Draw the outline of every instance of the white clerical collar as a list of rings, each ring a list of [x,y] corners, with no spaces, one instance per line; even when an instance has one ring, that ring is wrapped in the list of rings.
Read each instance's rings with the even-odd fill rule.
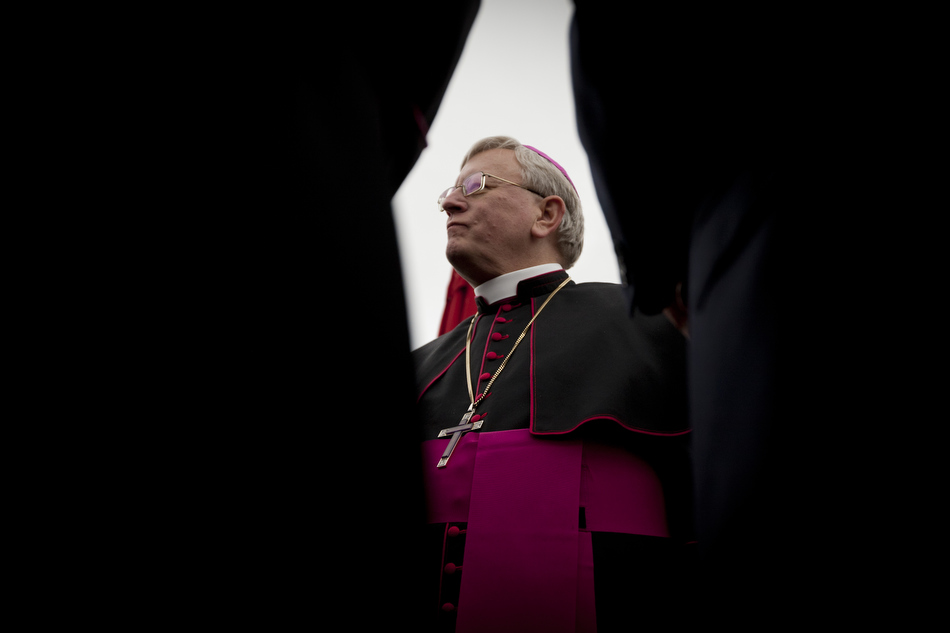
[[[517,292],[517,286],[521,281],[544,274],[562,270],[562,266],[558,264],[544,264],[504,274],[490,280],[474,288],[475,295],[484,299],[489,305],[506,298],[515,296]]]

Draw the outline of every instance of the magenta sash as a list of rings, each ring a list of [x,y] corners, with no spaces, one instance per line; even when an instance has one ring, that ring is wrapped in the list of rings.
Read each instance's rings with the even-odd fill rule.
[[[423,443],[429,522],[468,522],[457,624],[458,633],[540,630],[552,633],[595,630],[593,568],[590,530],[668,536],[662,490],[655,474],[645,462],[621,449],[585,441],[534,437],[527,430],[468,433],[460,441],[446,469],[434,467],[448,440],[435,440]],[[578,528],[580,507],[584,508],[587,529]]]

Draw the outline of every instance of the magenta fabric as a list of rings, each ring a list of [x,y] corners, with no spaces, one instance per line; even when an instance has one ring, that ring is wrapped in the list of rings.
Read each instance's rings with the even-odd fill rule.
[[[474,468],[471,501],[456,632],[545,631],[549,633],[571,632],[575,631],[578,566],[578,507],[582,444],[576,441],[544,442],[518,430],[483,433],[479,438]]]
[[[423,444],[429,522],[468,522],[457,628],[460,633],[467,631],[595,631],[593,559],[590,531],[605,531],[668,537],[662,491],[657,475],[648,464],[623,449],[588,441],[539,438],[524,430],[464,434],[446,469],[435,468],[448,439],[432,440]],[[578,529],[579,507],[585,507],[586,530]]]
[[[585,508],[587,530],[591,531],[613,532],[664,537],[669,536],[662,485],[654,470],[644,461],[631,455],[623,448],[589,441],[584,447],[583,468],[580,505]]]
[[[449,441],[448,439],[440,439],[423,442],[423,474],[426,497],[427,523],[468,522],[474,463],[480,433],[468,432],[461,437],[445,469],[436,467]]]

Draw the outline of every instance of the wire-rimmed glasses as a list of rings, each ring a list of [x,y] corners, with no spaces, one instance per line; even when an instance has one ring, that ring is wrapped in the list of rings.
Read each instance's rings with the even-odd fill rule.
[[[539,193],[525,186],[485,172],[476,172],[465,178],[461,184],[450,187],[441,193],[438,199],[438,204],[440,211],[444,211],[443,204],[444,200],[457,188],[461,188],[463,196],[467,197],[480,192],[484,190],[487,177],[495,178],[504,182],[527,190],[539,196],[544,197]]]

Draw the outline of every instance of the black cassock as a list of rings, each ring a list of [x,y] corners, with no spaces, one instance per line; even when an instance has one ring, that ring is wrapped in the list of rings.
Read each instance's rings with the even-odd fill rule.
[[[533,316],[568,274],[560,270],[521,282],[516,296],[488,305],[480,298],[470,350],[472,390],[480,396],[502,362],[508,362],[470,418],[482,427],[462,433],[445,467],[436,467],[450,439],[438,434],[458,425],[471,404],[465,368],[465,350],[471,319],[414,352],[417,371],[430,544],[433,617],[450,630],[526,630],[563,631],[586,630],[595,619],[600,630],[609,630],[611,623],[671,622],[685,597],[691,533],[684,337],[662,316],[628,315],[620,285],[569,282],[548,303],[512,354],[511,350]]]

